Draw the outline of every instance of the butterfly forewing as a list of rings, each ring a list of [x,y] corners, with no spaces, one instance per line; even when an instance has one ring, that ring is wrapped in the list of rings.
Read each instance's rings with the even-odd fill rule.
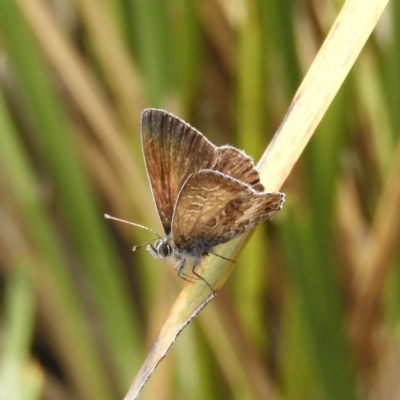
[[[216,147],[209,142],[202,134],[178,118],[162,110],[146,109],[142,115],[142,144],[147,171],[157,209],[166,234],[170,234],[172,216],[178,194],[183,185],[191,175],[205,168],[212,168],[216,163]]]
[[[208,170],[203,170],[189,178],[180,192],[174,212],[172,228],[172,237],[177,247],[185,251],[192,249],[200,241],[211,247],[230,240],[252,228],[261,221],[268,218],[271,213],[280,209],[283,201],[284,195],[280,193],[265,193],[257,192],[246,184],[221,173]]]

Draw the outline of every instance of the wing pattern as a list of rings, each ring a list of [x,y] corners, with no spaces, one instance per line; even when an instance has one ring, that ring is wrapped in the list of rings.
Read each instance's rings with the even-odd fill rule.
[[[254,165],[253,160],[242,151],[230,146],[223,146],[221,147],[217,147],[217,163],[213,169],[219,171],[251,186],[254,190],[262,192],[264,188],[259,179],[259,174]]]
[[[211,143],[199,132],[183,121],[172,115],[161,110],[147,109],[142,113],[142,146],[148,175],[157,209],[165,232],[169,235],[171,228],[171,223],[173,211],[179,191],[186,180],[193,174],[205,168],[212,168],[216,162],[216,147]]]
[[[217,171],[203,170],[189,178],[179,194],[173,217],[172,232],[173,241],[178,248],[188,253],[204,252],[218,244],[226,242],[249,230],[263,220],[267,219],[273,211],[279,210],[282,206],[284,195],[280,193],[268,193],[258,192],[247,185]]]

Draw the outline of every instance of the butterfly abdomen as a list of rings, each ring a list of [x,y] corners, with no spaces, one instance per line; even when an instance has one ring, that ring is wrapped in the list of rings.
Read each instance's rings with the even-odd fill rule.
[[[192,256],[197,257],[201,257],[208,254],[214,247],[224,242],[222,239],[217,237],[199,237],[193,238],[183,237],[179,237],[176,243],[179,243],[179,245],[175,245],[177,249],[180,253],[185,253]]]

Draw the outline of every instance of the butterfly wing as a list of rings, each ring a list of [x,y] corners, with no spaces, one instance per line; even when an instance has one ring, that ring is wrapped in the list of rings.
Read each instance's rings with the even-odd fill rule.
[[[264,193],[256,193],[252,196],[243,197],[232,201],[227,206],[217,217],[217,219],[222,219],[225,210],[230,210],[231,219],[236,220],[233,225],[228,224],[220,228],[216,227],[208,233],[211,236],[222,237],[224,243],[250,230],[263,221],[270,218],[273,212],[281,210],[284,199],[284,194],[279,192]]]
[[[217,147],[217,163],[213,169],[219,171],[251,186],[254,190],[262,192],[264,188],[260,181],[259,174],[254,165],[253,160],[242,151],[230,146]]]
[[[216,171],[202,170],[188,179],[181,191],[178,198],[174,213],[172,225],[172,237],[175,243],[181,250],[189,253],[199,251],[199,247],[203,246],[205,250],[218,244],[226,242],[249,230],[265,219],[269,218],[272,212],[280,210],[284,200],[284,193],[271,193],[257,192],[248,185],[228,176]]]
[[[186,180],[192,175],[205,168],[213,168],[216,163],[216,147],[207,140],[202,134],[180,119],[162,110],[152,109],[146,109],[142,115],[142,145],[147,171],[155,202],[163,228],[167,235],[170,233],[172,216],[178,194]]]

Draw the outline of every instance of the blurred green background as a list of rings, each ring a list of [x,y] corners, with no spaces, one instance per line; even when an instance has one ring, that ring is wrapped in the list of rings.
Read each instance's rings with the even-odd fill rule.
[[[238,1],[94,0],[7,0],[0,4],[0,399],[92,399],[103,400],[123,398],[184,283],[178,279],[170,264],[152,258],[144,249],[132,254],[131,247],[149,239],[148,232],[102,218],[105,213],[148,226],[162,233],[146,177],[140,143],[140,114],[145,107],[161,107],[188,121],[217,145],[229,143],[243,149],[257,161],[284,117],[297,88],[340,10],[341,2],[257,0]],[[399,308],[400,128],[400,2],[392,2],[282,191],[287,194],[285,208],[270,222],[261,225],[247,245],[224,289],[182,334],[143,390],[142,399],[400,399],[398,372],[400,365]]]

